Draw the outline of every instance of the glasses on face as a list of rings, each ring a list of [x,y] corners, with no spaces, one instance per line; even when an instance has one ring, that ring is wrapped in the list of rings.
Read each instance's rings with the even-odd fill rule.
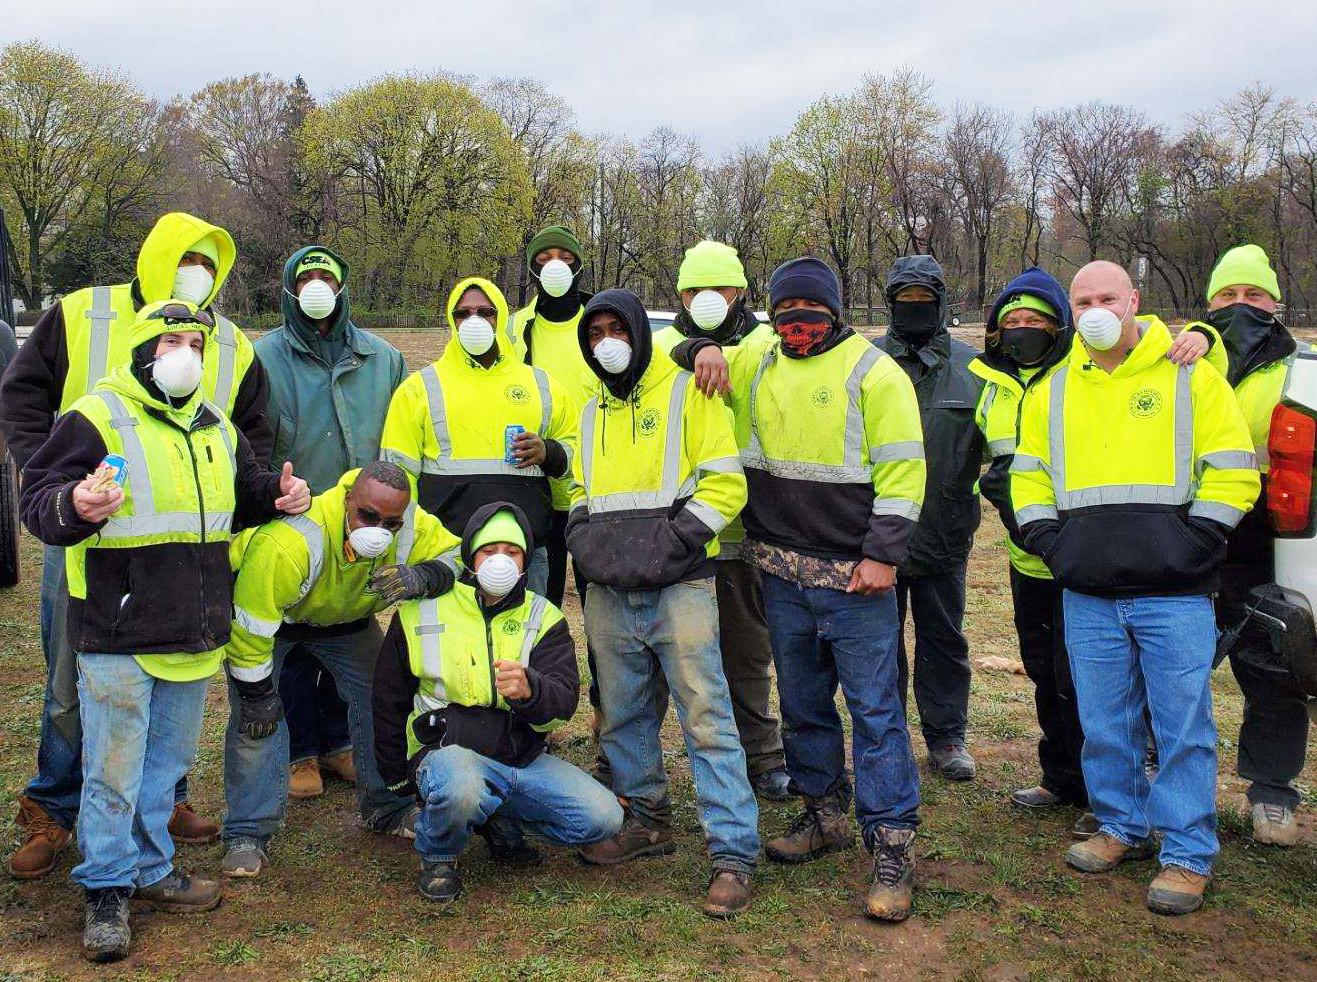
[[[354,510],[358,520],[362,525],[382,527],[392,532],[397,532],[403,525],[403,516],[382,517],[380,513],[368,508],[355,507]]]
[[[194,311],[185,304],[177,303],[170,303],[163,306],[149,315],[148,319],[164,319],[168,323],[197,323],[209,328],[214,328],[215,322],[211,314],[203,310]]]
[[[478,316],[487,320],[492,320],[496,317],[497,313],[496,309],[491,306],[484,306],[480,307],[456,307],[453,312],[455,319],[460,320],[464,320],[473,316]]]

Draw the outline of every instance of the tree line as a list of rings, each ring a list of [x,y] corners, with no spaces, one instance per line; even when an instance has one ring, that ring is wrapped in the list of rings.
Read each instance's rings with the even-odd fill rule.
[[[573,228],[586,244],[589,285],[630,287],[652,306],[672,307],[682,251],[700,238],[717,238],[739,249],[756,300],[777,263],[804,252],[823,256],[836,268],[855,320],[882,320],[884,277],[894,257],[931,253],[945,268],[951,296],[971,320],[1022,267],[1040,263],[1060,276],[1098,255],[1127,264],[1149,307],[1171,314],[1197,312],[1215,257],[1240,241],[1258,242],[1272,255],[1294,320],[1317,302],[1317,111],[1258,82],[1210,109],[1189,113],[1174,129],[1153,124],[1139,108],[1096,101],[1019,118],[988,104],[940,105],[931,79],[909,68],[867,76],[850,94],[822,96],[799,115],[788,133],[713,157],[677,128],[659,127],[640,140],[581,132],[569,103],[532,78],[479,80],[446,72],[390,74],[317,100],[304,79],[262,74],[225,78],[165,103],[149,98],[129,76],[35,41],[0,48],[0,202],[12,231],[7,246],[16,292],[30,311],[69,289],[128,278],[140,239],[163,210],[189,210],[230,229],[240,254],[222,303],[246,324],[276,320],[283,259],[308,241],[326,243],[349,259],[354,307],[377,318],[432,323],[453,280],[466,273],[493,271],[514,302],[529,291],[523,249],[536,229],[557,222]]]

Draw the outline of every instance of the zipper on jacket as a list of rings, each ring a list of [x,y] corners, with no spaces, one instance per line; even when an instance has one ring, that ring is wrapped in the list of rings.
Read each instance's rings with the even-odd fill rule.
[[[492,624],[490,618],[485,618],[485,630],[491,693],[491,708],[496,707],[498,696],[495,679],[494,652],[492,641]]]
[[[195,450],[192,444],[190,431],[183,431],[193,469],[194,481],[198,496],[200,540],[203,554],[206,541],[206,534],[204,497]],[[201,562],[199,566],[201,585],[201,628],[203,640],[209,638],[206,596],[205,563]]]

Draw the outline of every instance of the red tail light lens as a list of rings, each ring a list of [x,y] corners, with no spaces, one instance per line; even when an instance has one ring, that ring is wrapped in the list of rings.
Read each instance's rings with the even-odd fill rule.
[[[1317,445],[1317,420],[1281,402],[1273,411],[1268,442],[1270,467],[1267,479],[1267,508],[1277,535],[1305,535],[1310,533],[1313,522],[1314,450]]]

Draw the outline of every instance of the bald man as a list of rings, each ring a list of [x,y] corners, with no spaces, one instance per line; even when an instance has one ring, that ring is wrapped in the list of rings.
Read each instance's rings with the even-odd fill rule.
[[[1169,358],[1174,344],[1166,325],[1154,316],[1138,316],[1139,297],[1124,269],[1098,261],[1078,271],[1069,295],[1080,338],[1065,364],[1026,392],[1022,403],[1019,441],[1011,470],[1011,499],[1026,550],[1042,557],[1062,587],[1066,636],[1085,739],[1081,765],[1100,832],[1068,850],[1067,863],[1082,872],[1102,872],[1154,853],[1153,830],[1162,833],[1161,870],[1148,891],[1147,904],[1155,913],[1184,914],[1200,908],[1218,846],[1215,830],[1216,740],[1209,681],[1217,637],[1210,595],[1217,590],[1227,537],[1256,500],[1260,485],[1251,438],[1230,386],[1210,364],[1181,365]],[[1161,771],[1151,787],[1142,767],[1147,709],[1161,755]]]

